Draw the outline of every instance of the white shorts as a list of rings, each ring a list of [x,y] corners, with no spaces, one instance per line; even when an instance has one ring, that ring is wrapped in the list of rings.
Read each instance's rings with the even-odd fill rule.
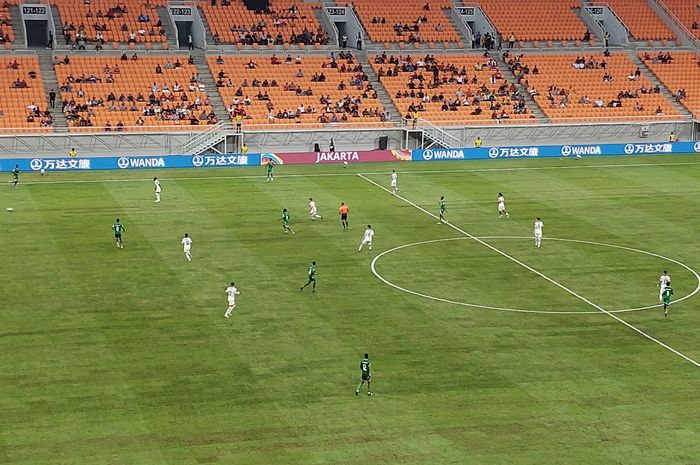
[[[310,211],[310,215],[312,216],[317,215],[317,209],[311,209]]]
[[[498,211],[501,212],[507,211],[506,210],[505,204],[501,203],[499,203],[498,206]]]
[[[535,238],[540,239],[542,238],[542,233],[535,233],[534,236]]]
[[[158,187],[155,191],[155,193],[161,193],[161,189],[159,188]]]
[[[190,249],[192,248],[188,247],[184,247],[184,250],[183,248],[184,253],[186,253],[190,252]]]
[[[392,180],[391,183],[391,187],[395,188],[396,186],[397,188],[397,182],[396,180]]]
[[[228,299],[228,305],[231,307],[235,306],[235,299]]]
[[[362,242],[363,246],[365,244],[370,244],[372,243],[372,239],[370,238],[364,238]]]

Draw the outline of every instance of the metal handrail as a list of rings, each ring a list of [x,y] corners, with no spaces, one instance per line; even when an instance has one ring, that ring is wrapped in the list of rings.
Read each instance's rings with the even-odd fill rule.
[[[670,8],[667,7],[663,1],[659,0],[649,0],[652,2],[668,16],[675,25],[685,35],[687,40],[691,42],[696,48],[700,48],[700,41],[686,26],[673,12]]]
[[[220,131],[225,130],[226,123],[220,120],[217,124],[210,126],[205,130],[196,134],[196,135],[186,142],[183,147],[186,152],[197,146],[204,141],[210,138],[214,134]]]

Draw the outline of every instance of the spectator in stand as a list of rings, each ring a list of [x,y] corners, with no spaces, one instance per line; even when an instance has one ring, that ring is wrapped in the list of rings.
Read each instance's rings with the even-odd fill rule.
[[[514,46],[516,39],[514,32],[511,32],[508,39],[509,47],[509,49],[512,49]]]

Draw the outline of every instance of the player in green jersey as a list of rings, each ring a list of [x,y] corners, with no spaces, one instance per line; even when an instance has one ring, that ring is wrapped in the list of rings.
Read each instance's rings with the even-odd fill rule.
[[[282,218],[281,216],[283,228],[285,234],[289,233],[294,234],[294,231],[290,228],[289,224],[290,220],[290,216],[287,209],[285,207],[282,212]]]
[[[272,160],[268,160],[266,164],[266,171],[267,177],[266,181],[269,182],[273,182],[274,180],[274,175],[273,173],[275,164]]]
[[[355,392],[356,396],[359,395],[360,389],[365,382],[367,382],[367,395],[370,396],[372,395],[371,390],[371,363],[369,360],[369,355],[365,352],[364,357],[360,362],[361,378],[360,383],[357,388]]]
[[[13,188],[17,188],[17,183],[18,185],[20,171],[18,166],[17,163],[13,169],[12,169],[11,173],[13,177],[12,182],[12,186]]]
[[[666,285],[663,292],[662,293],[663,304],[664,310],[664,316],[667,317],[670,304],[671,304],[671,297],[674,293],[673,289],[670,285]]]
[[[300,287],[300,291],[303,291],[305,287],[306,287],[311,284],[312,286],[312,292],[315,293],[316,291],[316,263],[314,260],[310,266],[309,266],[308,270],[307,283]]]
[[[444,197],[445,196],[441,196],[439,202],[438,201],[439,215],[437,224],[441,224],[443,222],[447,223],[447,220],[446,220],[444,215],[446,211],[446,203]]]
[[[116,218],[115,222],[112,227],[112,228],[114,232],[116,244],[118,248],[124,248],[122,237],[122,234],[125,230],[124,226],[120,223],[120,219]]]

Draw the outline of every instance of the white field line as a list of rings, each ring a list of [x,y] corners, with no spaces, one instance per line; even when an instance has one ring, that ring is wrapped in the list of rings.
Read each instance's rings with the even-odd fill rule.
[[[475,241],[507,259],[535,274],[573,296],[627,327],[647,339],[659,345],[697,367],[700,368],[700,363],[661,341],[648,334],[597,304],[521,261],[501,250],[451,223],[444,224]],[[392,194],[390,190],[374,181],[362,174],[356,175],[373,185],[390,194],[433,218],[438,219],[438,216],[398,194]]]
[[[617,164],[580,165],[560,166],[530,167],[490,168],[431,170],[396,171],[406,175],[417,174],[471,173],[488,172],[535,171],[581,169],[603,169],[612,168],[645,167],[700,165],[700,162],[678,162],[676,163],[639,163]],[[20,181],[20,185],[63,184],[138,182],[150,181],[151,177],[145,178],[101,179],[49,180],[24,182]],[[265,173],[260,175],[192,176],[165,177],[161,179],[178,181],[199,180],[253,179],[266,177]],[[278,178],[303,178],[345,176],[357,176],[356,172],[343,172],[339,173],[280,174],[274,177]],[[387,172],[367,172],[366,175],[383,175]],[[168,169],[162,171],[168,172]]]

